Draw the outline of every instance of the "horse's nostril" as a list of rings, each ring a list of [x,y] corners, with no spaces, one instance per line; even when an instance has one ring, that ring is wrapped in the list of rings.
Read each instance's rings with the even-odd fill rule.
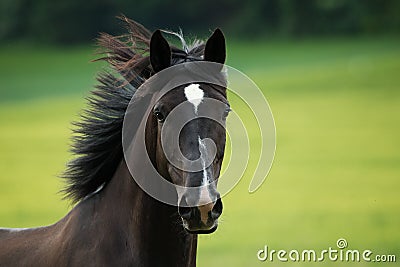
[[[192,208],[188,207],[186,201],[184,197],[183,196],[178,207],[178,212],[181,217],[186,220],[189,220],[192,216]]]
[[[222,211],[223,207],[222,202],[220,198],[218,198],[216,202],[211,211],[211,218],[215,220],[215,219],[219,218],[222,213]]]
[[[189,207],[179,207],[178,210],[179,214],[183,219],[188,220],[192,217],[192,209]]]

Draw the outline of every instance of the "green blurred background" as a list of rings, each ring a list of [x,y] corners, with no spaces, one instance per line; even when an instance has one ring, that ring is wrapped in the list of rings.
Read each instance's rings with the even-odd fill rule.
[[[95,58],[93,41],[100,30],[118,34],[123,32],[122,25],[114,16],[123,13],[153,29],[160,27],[178,31],[180,26],[189,38],[197,36],[205,39],[216,25],[223,29],[228,39],[228,64],[244,72],[254,80],[263,91],[273,111],[277,130],[277,148],[275,161],[270,174],[261,188],[254,195],[246,192],[251,176],[246,175],[235,189],[223,199],[225,207],[220,227],[215,234],[200,237],[198,266],[265,266],[269,265],[302,266],[314,265],[337,266],[397,266],[389,263],[347,263],[343,262],[299,263],[259,262],[255,253],[266,245],[273,249],[313,249],[318,250],[335,247],[337,238],[346,238],[350,249],[370,249],[376,254],[395,254],[400,262],[400,38],[400,1],[379,0],[235,1],[222,0],[206,1],[156,1],[90,0],[86,1],[4,0],[0,3],[0,227],[30,227],[55,223],[72,207],[57,193],[62,186],[61,180],[57,178],[72,155],[68,153],[71,131],[70,122],[76,120],[85,103],[84,98],[96,83],[95,76],[105,65],[89,62]],[[250,121],[252,117],[235,97],[231,96],[232,107]],[[257,152],[250,156],[250,168],[255,166]],[[258,132],[250,127],[249,135],[254,138]]]

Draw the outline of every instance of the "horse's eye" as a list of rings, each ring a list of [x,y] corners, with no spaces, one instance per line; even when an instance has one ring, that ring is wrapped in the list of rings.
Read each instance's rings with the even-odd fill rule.
[[[230,106],[227,106],[224,112],[224,118],[226,118],[229,114],[231,110]]]
[[[163,122],[165,119],[164,115],[159,111],[155,111],[154,113],[158,121]]]

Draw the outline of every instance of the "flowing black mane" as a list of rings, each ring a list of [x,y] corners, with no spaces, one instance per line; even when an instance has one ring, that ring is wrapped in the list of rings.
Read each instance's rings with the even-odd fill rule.
[[[87,99],[88,107],[81,116],[81,121],[73,123],[76,127],[73,138],[72,152],[76,155],[75,159],[68,163],[67,168],[62,177],[66,180],[66,185],[62,192],[74,202],[78,202],[110,181],[118,165],[123,157],[122,140],[122,126],[126,109],[137,88],[154,73],[150,63],[149,50],[151,33],[143,26],[122,16],[128,30],[128,34],[120,36],[114,36],[104,33],[99,36],[98,43],[104,56],[98,59],[106,61],[111,66],[111,71],[104,71],[97,76],[99,83]],[[204,52],[204,44],[196,40],[189,48],[181,34],[165,31],[165,33],[179,37],[182,43],[182,49],[171,46],[172,54],[172,66],[183,62],[201,60]]]

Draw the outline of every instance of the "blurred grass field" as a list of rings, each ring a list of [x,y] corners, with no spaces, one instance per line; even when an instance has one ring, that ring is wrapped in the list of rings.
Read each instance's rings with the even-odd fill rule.
[[[325,261],[325,263],[259,262],[255,253],[266,245],[273,249],[312,249],[319,250],[335,247],[337,239],[346,238],[351,249],[369,249],[378,254],[394,254],[400,262],[400,83],[400,39],[353,39],[256,42],[252,43],[236,42],[230,43],[228,64],[244,72],[254,80],[263,91],[273,111],[277,132],[277,152],[271,172],[263,186],[254,195],[247,192],[250,177],[244,177],[236,188],[224,198],[224,212],[219,229],[215,234],[200,237],[198,266],[265,266],[269,265],[302,266],[316,265],[335,266],[395,266],[395,263],[347,263]],[[98,63],[88,63],[94,58],[91,47],[57,48],[2,45],[0,56],[0,227],[29,227],[50,224],[62,217],[72,207],[57,194],[63,183],[55,177],[63,171],[66,161],[72,157],[68,152],[71,123],[84,105],[84,97],[95,82],[95,74],[102,66]],[[241,109],[237,99],[231,98],[232,106]],[[255,166],[254,154],[249,165]],[[249,130],[250,137],[256,134]]]

